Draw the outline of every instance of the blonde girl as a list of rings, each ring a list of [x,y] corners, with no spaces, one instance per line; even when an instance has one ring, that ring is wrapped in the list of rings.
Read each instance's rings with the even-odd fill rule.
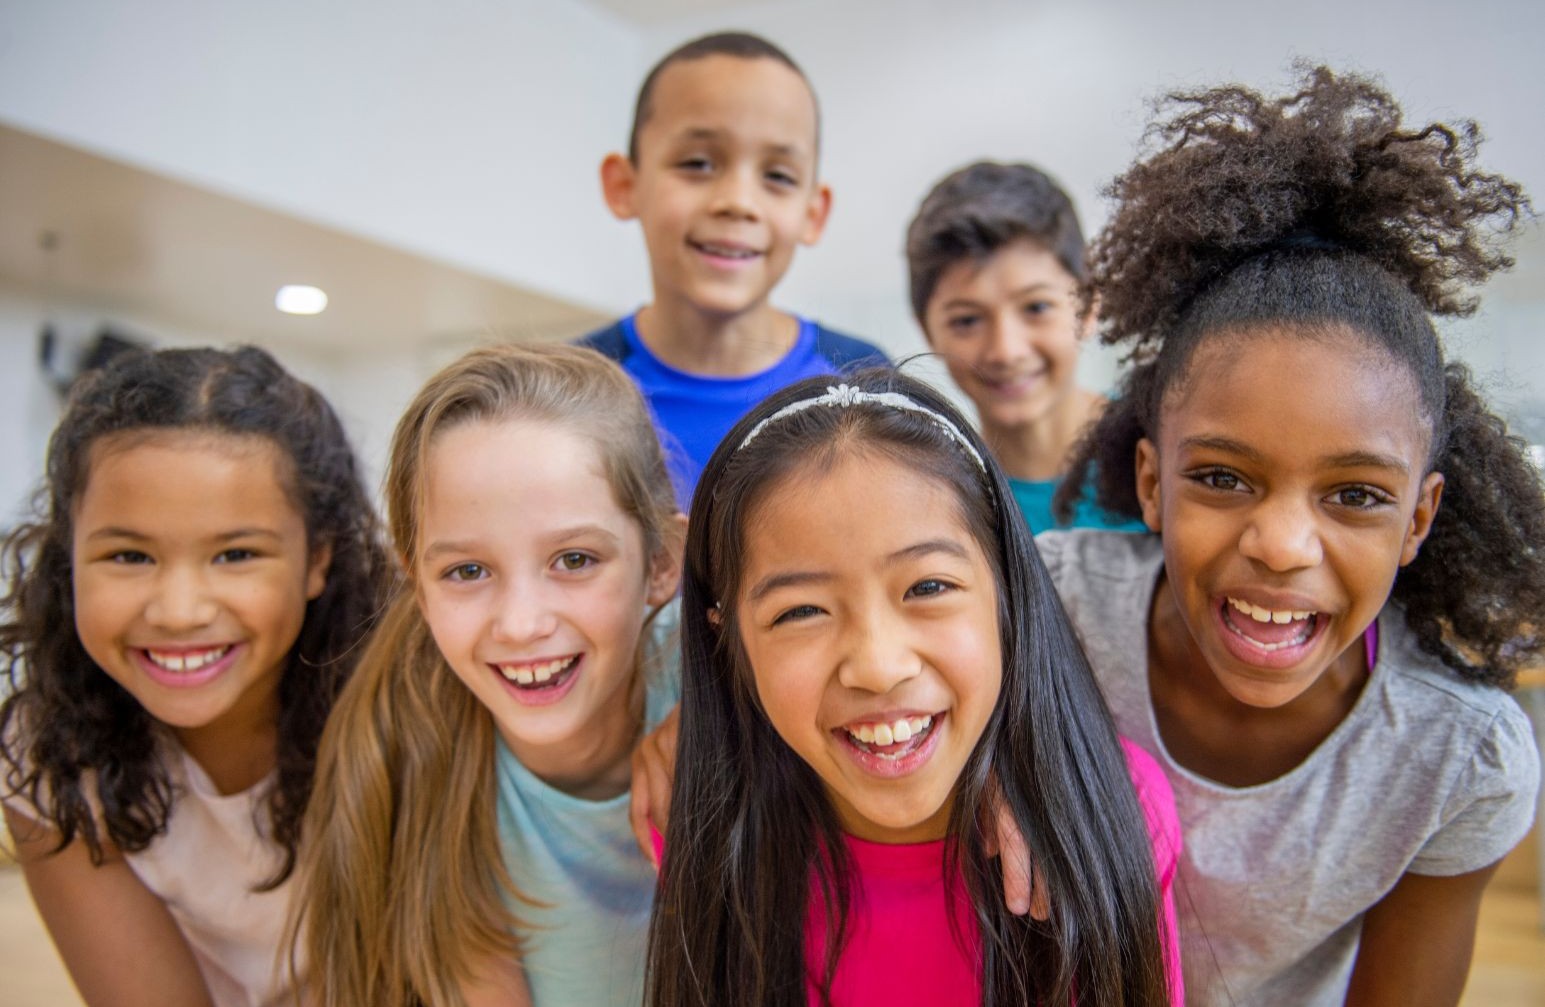
[[[655,882],[652,867],[636,847],[628,826],[629,759],[640,736],[662,718],[678,696],[675,667],[666,667],[665,620],[650,619],[677,589],[682,527],[661,453],[640,395],[621,370],[590,350],[564,346],[504,347],[474,351],[432,378],[401,418],[393,440],[386,487],[390,531],[409,586],[391,605],[325,735],[318,769],[315,840],[301,868],[306,892],[296,924],[316,1001],[324,1005],[491,1004],[637,1004],[641,997],[645,936]]]

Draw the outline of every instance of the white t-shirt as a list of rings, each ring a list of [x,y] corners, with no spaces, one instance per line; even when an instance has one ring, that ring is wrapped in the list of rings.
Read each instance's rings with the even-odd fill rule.
[[[1189,771],[1170,758],[1156,725],[1148,680],[1148,618],[1163,559],[1159,537],[1088,530],[1044,533],[1035,540],[1076,628],[1119,731],[1153,755],[1172,783],[1185,840],[1174,896],[1180,916],[1187,1002],[1202,1007],[1213,1005],[1341,1005],[1345,996],[1365,914],[1407,873],[1447,877],[1480,869],[1497,861],[1523,838],[1532,819],[1541,766],[1529,723],[1514,700],[1500,689],[1466,682],[1419,649],[1398,608],[1390,604],[1379,616],[1378,659],[1350,713],[1302,763],[1277,779],[1251,787],[1229,787]]]
[[[268,836],[267,794],[274,781],[273,775],[237,794],[221,795],[202,768],[174,741],[166,737],[160,747],[174,790],[174,799],[165,832],[141,851],[124,853],[125,862],[149,890],[164,901],[192,949],[216,1007],[278,1007],[292,1002],[287,968],[281,968],[278,952],[293,887],[288,880],[273,891],[255,892],[253,888],[271,878],[282,862],[282,851]],[[4,798],[7,807],[36,820],[39,812],[24,797],[8,793]],[[92,775],[84,776],[92,807],[98,806]]]

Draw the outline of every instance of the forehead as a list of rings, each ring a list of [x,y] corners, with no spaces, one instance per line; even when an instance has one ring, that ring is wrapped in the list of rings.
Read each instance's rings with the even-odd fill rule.
[[[640,131],[640,145],[677,140],[700,131],[718,134],[740,135],[771,145],[785,146],[812,157],[817,143],[817,116],[814,95],[803,77],[777,59],[714,55],[670,64],[657,76]]]
[[[562,524],[599,524],[619,526],[630,521],[616,501],[599,447],[593,439],[563,425],[531,420],[476,420],[445,429],[431,441],[425,466],[423,493],[423,521],[431,534],[467,535],[473,531],[517,535]]]
[[[765,573],[781,567],[833,568],[839,573],[861,576],[898,550],[929,540],[950,539],[966,549],[976,561],[987,563],[979,545],[967,525],[954,489],[942,480],[880,452],[848,448],[829,463],[814,460],[798,466],[766,486],[743,519],[746,567],[741,590]]]
[[[1390,355],[1362,339],[1345,334],[1316,337],[1282,330],[1216,335],[1197,347],[1181,378],[1165,393],[1160,412],[1161,440],[1213,434],[1328,456],[1375,449],[1400,454],[1418,474],[1423,469],[1432,431],[1432,420],[1425,416],[1414,376]]]
[[[137,525],[176,516],[177,521],[187,521],[189,513],[218,522],[260,523],[302,519],[290,496],[291,466],[282,449],[267,437],[208,431],[148,431],[129,431],[98,439],[89,449],[85,483],[76,501],[77,516],[84,522],[106,521]]]
[[[941,296],[964,292],[1017,292],[1036,287],[1053,287],[1064,290],[1075,286],[1077,281],[1052,252],[1031,237],[1020,237],[1000,246],[984,256],[967,256],[950,263],[940,275],[932,300]]]

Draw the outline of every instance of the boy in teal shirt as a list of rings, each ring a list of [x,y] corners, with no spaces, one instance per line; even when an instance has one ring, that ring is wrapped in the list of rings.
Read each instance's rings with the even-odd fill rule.
[[[1066,521],[1054,516],[1052,499],[1079,435],[1105,404],[1105,397],[1076,385],[1075,372],[1081,347],[1093,321],[1081,308],[1076,287],[1085,275],[1083,236],[1071,200],[1048,176],[1030,165],[979,162],[948,175],[925,198],[907,231],[907,250],[912,306],[930,346],[942,357],[953,379],[976,406],[983,436],[1010,480],[1011,488],[1032,531],[1075,526],[1145,531],[1143,524],[1108,515],[1087,498],[1078,499]]]

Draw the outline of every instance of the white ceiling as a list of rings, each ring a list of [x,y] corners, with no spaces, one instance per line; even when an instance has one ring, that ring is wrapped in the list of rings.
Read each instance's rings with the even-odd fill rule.
[[[644,26],[657,26],[677,19],[712,13],[721,14],[737,8],[749,6],[744,0],[590,0],[593,4],[611,12],[634,24]]]
[[[409,346],[431,341],[464,341],[482,334],[551,339],[575,334],[604,319],[597,312],[457,267],[370,241],[0,125],[0,283],[48,303],[153,320],[200,339],[304,344],[318,352]],[[285,316],[272,305],[276,289],[287,282],[322,286],[331,302],[324,314],[308,317]],[[59,235],[51,264],[39,244],[44,231]]]

